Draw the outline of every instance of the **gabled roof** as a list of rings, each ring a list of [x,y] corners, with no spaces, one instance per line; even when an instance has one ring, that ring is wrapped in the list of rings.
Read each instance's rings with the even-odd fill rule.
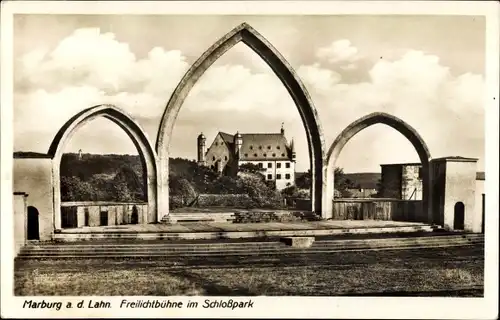
[[[284,161],[291,160],[291,151],[285,136],[280,133],[241,133],[242,141],[242,145],[240,151],[240,160],[247,161],[263,161],[268,160]],[[234,135],[222,132],[219,132],[222,138],[228,146],[230,150],[234,150]]]

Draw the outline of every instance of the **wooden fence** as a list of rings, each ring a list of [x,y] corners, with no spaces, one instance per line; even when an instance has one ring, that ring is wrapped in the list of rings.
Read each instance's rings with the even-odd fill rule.
[[[427,218],[423,210],[422,201],[418,200],[381,199],[337,199],[333,200],[333,220],[382,220],[399,221],[422,222],[426,222]]]

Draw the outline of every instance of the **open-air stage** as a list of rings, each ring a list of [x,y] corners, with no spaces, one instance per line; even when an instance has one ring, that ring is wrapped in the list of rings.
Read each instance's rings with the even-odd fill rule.
[[[210,239],[228,239],[301,236],[321,236],[349,234],[390,233],[418,232],[433,231],[433,226],[424,223],[371,220],[332,220],[328,221],[290,222],[233,223],[229,222],[179,222],[171,224],[147,224],[108,226],[85,227],[70,229],[64,229],[53,235],[55,241],[72,241],[102,239],[136,239],[153,240]]]

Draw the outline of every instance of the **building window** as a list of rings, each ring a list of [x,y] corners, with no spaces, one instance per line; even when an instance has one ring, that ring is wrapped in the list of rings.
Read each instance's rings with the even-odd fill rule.
[[[244,157],[248,157],[248,154],[246,153],[245,152]]]
[[[279,150],[280,148],[279,144],[276,148]]]
[[[228,159],[228,157],[226,156],[224,158],[226,162]]]
[[[277,168],[281,168],[281,163],[278,162],[276,165]]]
[[[267,157],[267,154],[265,153],[262,155],[265,157]]]
[[[270,150],[271,148],[271,146],[267,146],[267,149]]]
[[[280,155],[283,157],[286,155],[283,153]]]
[[[259,168],[263,168],[263,163],[258,163]]]
[[[268,174],[267,177],[268,180],[272,180],[272,174]]]
[[[212,160],[215,161],[215,156],[213,156]]]
[[[263,149],[262,148],[262,146],[259,146],[259,150]]]
[[[255,153],[254,156],[255,157],[259,156]]]
[[[276,157],[276,154],[274,153],[271,155],[274,157]]]
[[[215,142],[215,146],[218,146],[218,142]]]
[[[290,168],[290,163],[288,162],[285,164],[286,168]]]
[[[268,163],[268,167],[267,165],[268,168],[272,168],[272,163]]]
[[[285,179],[289,180],[290,178],[290,174],[285,174]]]
[[[249,148],[251,149],[249,150],[253,150],[253,146],[251,144]]]
[[[277,180],[281,179],[281,174],[277,174],[276,177]]]

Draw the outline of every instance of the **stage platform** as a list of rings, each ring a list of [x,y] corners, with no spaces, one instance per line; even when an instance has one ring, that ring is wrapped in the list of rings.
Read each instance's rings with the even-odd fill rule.
[[[342,234],[392,233],[433,231],[433,227],[428,224],[412,222],[384,221],[376,220],[334,220],[330,221],[298,222],[239,223],[221,222],[190,222],[186,223],[129,225],[86,227],[70,229],[64,229],[52,236],[54,241],[75,241],[99,239],[133,239],[156,240],[183,239],[187,240],[198,239],[229,239],[275,237],[306,236],[324,236]]]

